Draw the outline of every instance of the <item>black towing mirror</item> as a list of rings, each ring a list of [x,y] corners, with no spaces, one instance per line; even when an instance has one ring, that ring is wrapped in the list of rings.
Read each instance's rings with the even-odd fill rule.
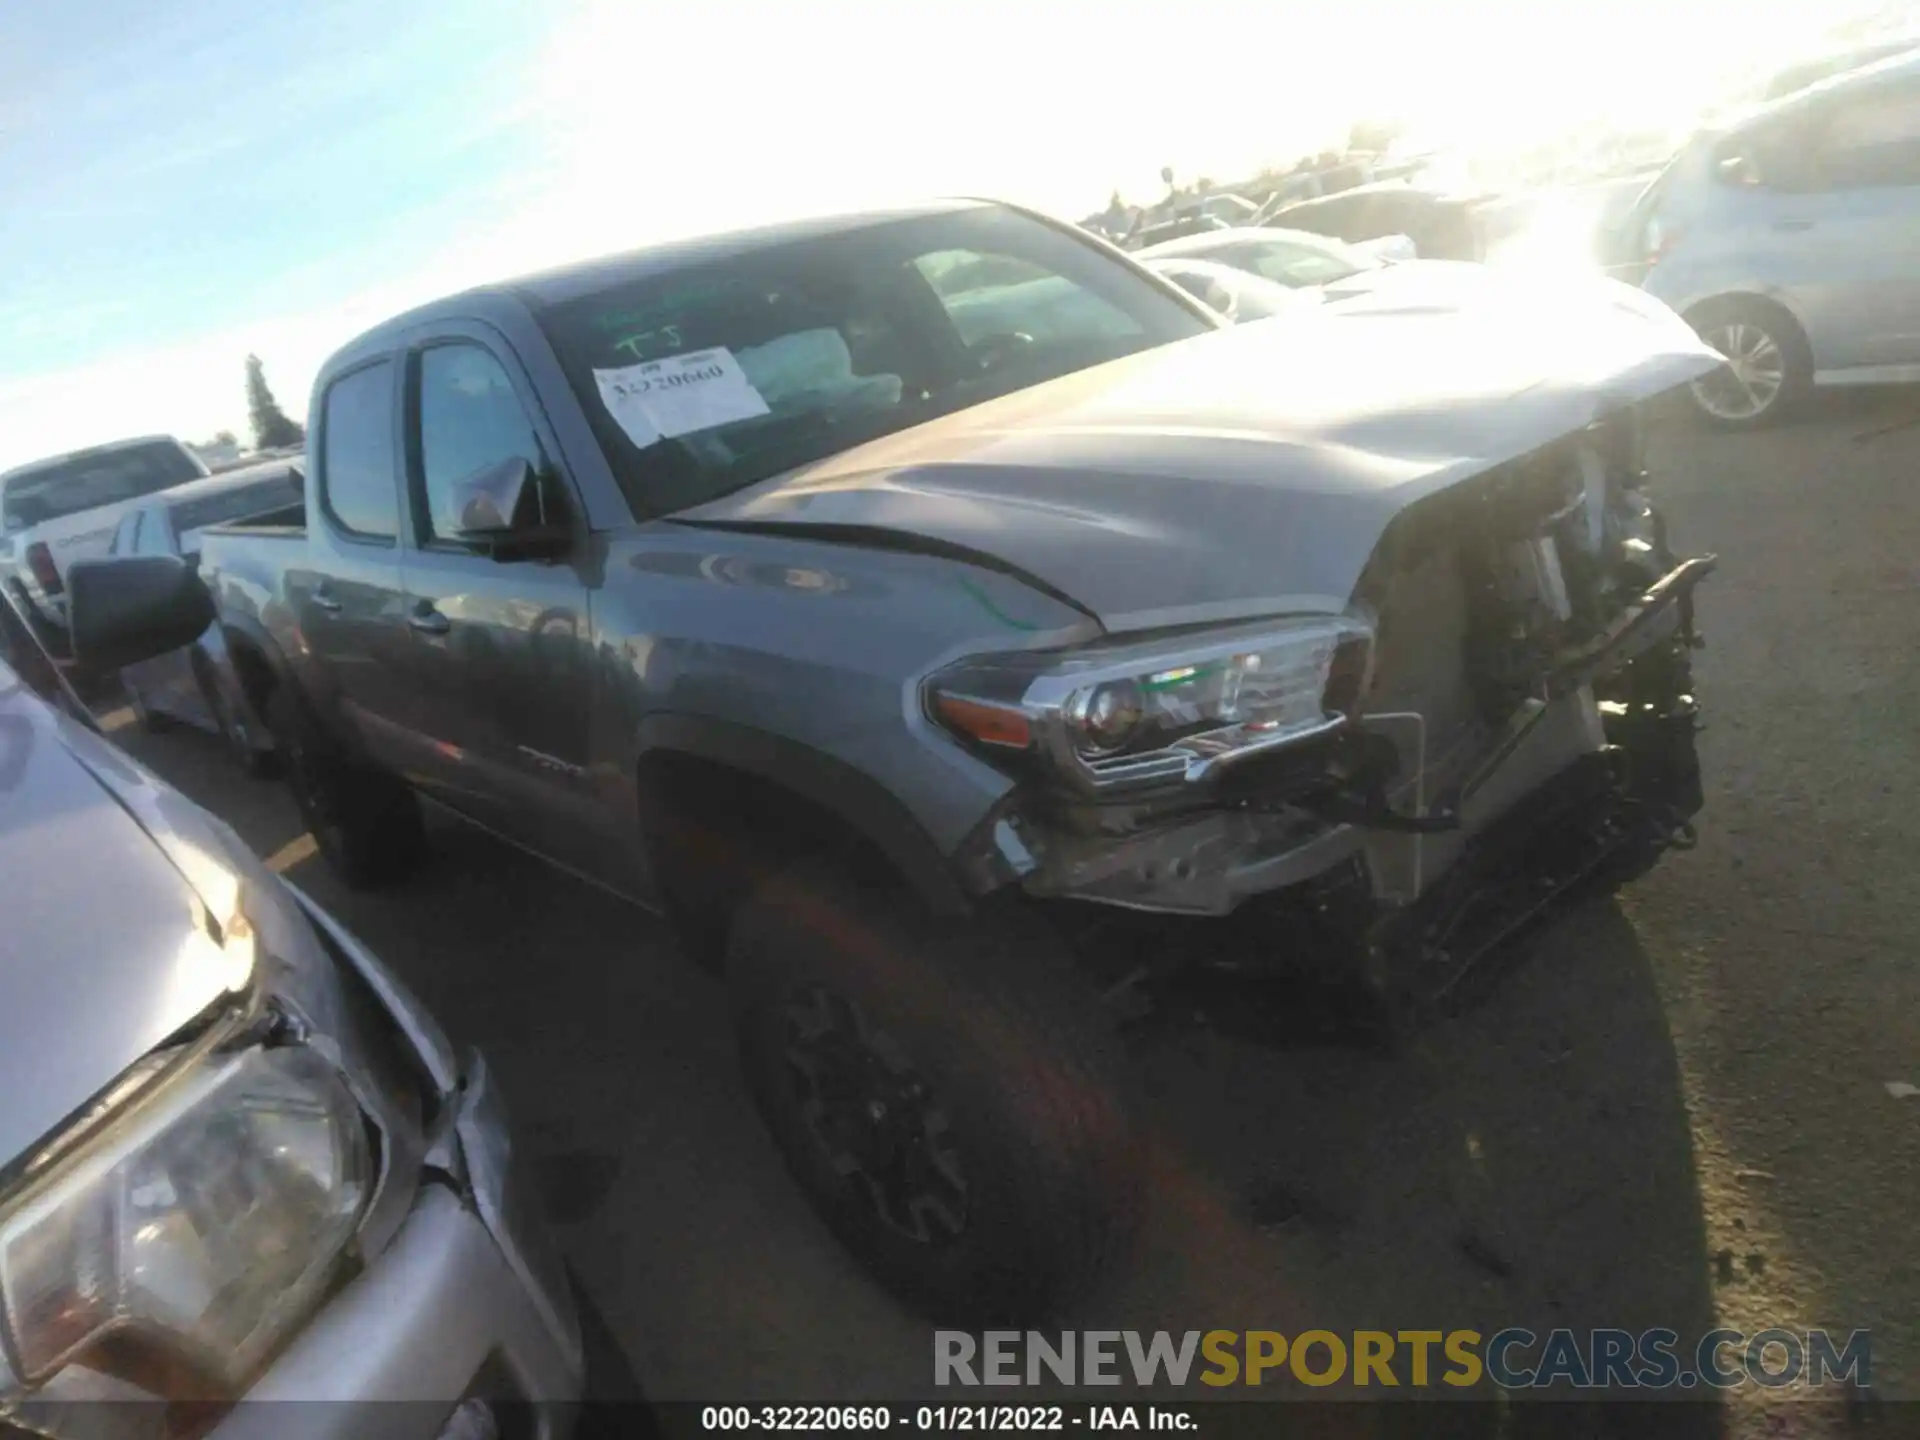
[[[554,482],[523,458],[514,457],[480,469],[455,484],[450,497],[455,523],[453,538],[499,561],[557,557],[569,550],[574,535],[563,517]]]
[[[215,601],[193,565],[176,556],[141,556],[74,561],[67,575],[69,634],[74,662],[88,672],[102,674],[177,650],[194,642],[215,621]]]

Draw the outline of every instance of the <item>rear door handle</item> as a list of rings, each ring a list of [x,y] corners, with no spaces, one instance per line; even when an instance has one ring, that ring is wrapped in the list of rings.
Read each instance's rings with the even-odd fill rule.
[[[411,627],[420,632],[432,635],[444,635],[450,632],[451,625],[448,618],[428,605],[423,605],[410,615],[408,622]]]
[[[317,586],[311,593],[310,599],[313,605],[319,609],[328,613],[339,613],[342,609],[342,603],[333,597],[324,586]]]
[[[1815,222],[1810,219],[1783,219],[1772,222],[1771,228],[1778,232],[1802,232],[1809,231],[1815,227]]]

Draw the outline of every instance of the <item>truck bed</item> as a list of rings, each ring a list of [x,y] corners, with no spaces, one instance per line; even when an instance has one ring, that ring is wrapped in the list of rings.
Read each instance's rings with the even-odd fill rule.
[[[208,527],[203,533],[207,535],[271,535],[287,537],[305,536],[307,528],[306,504],[302,501],[240,521],[228,522]]]

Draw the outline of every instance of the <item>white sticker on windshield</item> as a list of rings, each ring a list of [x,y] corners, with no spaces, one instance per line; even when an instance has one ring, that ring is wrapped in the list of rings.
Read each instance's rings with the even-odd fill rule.
[[[603,403],[633,444],[643,448],[668,438],[770,414],[768,404],[745,374],[729,349],[718,347],[611,369],[594,369],[594,375]]]

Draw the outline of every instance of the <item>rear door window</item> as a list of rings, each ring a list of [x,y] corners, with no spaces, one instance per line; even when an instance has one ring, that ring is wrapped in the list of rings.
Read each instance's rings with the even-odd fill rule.
[[[394,435],[393,363],[384,359],[343,376],[330,384],[323,402],[318,470],[323,507],[340,527],[356,537],[390,542],[397,536],[399,507]]]

